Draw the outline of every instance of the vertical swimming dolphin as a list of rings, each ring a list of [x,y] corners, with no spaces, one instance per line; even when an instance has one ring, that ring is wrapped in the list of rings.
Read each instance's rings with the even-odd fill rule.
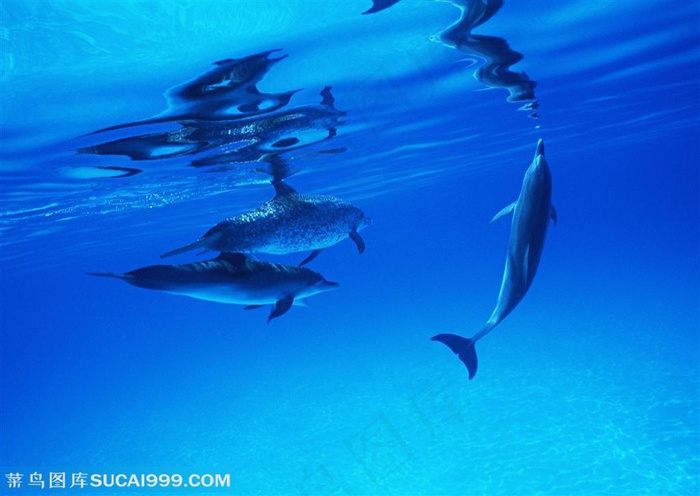
[[[470,380],[476,374],[478,362],[474,344],[493,329],[515,308],[525,295],[531,285],[538,267],[550,218],[556,223],[556,212],[551,203],[552,182],[550,170],[544,155],[544,142],[540,139],[537,144],[536,152],[532,163],[525,173],[520,194],[517,200],[500,211],[491,222],[512,212],[513,216],[507,258],[501,286],[496,306],[491,316],[482,329],[471,338],[466,338],[452,334],[440,334],[432,337],[431,340],[442,342],[454,352],[467,367]]]

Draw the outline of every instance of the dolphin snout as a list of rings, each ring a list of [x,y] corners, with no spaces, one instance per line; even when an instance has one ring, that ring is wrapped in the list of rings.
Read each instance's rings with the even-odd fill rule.
[[[535,156],[544,156],[544,143],[543,139],[539,139],[536,147],[536,151]]]

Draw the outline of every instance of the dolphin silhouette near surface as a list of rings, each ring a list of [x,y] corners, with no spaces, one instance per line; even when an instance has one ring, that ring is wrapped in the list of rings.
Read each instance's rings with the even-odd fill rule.
[[[217,224],[196,241],[185,246],[163,254],[161,259],[195,249],[200,249],[223,252],[285,254],[306,251],[313,251],[300,265],[304,265],[316,257],[322,250],[339,242],[348,237],[354,241],[360,254],[365,251],[365,244],[358,231],[371,224],[371,219],[368,219],[360,209],[347,202],[331,196],[300,194],[281,180],[275,180],[271,181],[276,191],[275,197],[254,210],[225,220]]]
[[[200,262],[178,265],[153,265],[134,270],[121,275],[110,273],[88,273],[88,275],[117,278],[138,287],[191,297],[197,299],[223,303],[247,305],[246,309],[257,308],[269,304],[274,305],[267,322],[286,313],[294,303],[310,296],[337,288],[338,283],[328,281],[318,273],[308,268],[263,262],[251,259],[240,253],[223,253],[215,259]]]
[[[370,14],[379,12],[386,9],[395,4],[401,0],[372,0],[373,4],[371,8],[363,12],[362,14]]]
[[[495,327],[516,307],[526,294],[531,285],[538,267],[550,218],[556,223],[556,212],[551,203],[552,183],[550,170],[544,155],[544,143],[540,138],[533,161],[525,173],[519,198],[513,203],[504,208],[493,218],[491,222],[509,213],[513,214],[506,264],[496,307],[483,328],[471,338],[467,338],[452,334],[438,334],[430,339],[443,343],[451,349],[467,367],[470,380],[476,374],[478,362],[474,344],[487,334]]]

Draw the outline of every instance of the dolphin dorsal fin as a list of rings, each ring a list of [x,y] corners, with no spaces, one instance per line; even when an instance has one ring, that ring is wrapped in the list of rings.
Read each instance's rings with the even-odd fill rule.
[[[506,206],[493,217],[490,222],[492,223],[504,216],[511,213],[514,209],[517,203],[517,201]]]
[[[213,65],[221,66],[224,65],[229,64],[236,61],[234,60],[236,59],[229,58],[227,59],[225,59],[214,62]]]
[[[221,252],[219,256],[215,260],[223,260],[228,262],[236,266],[244,265],[248,259],[245,254],[241,253],[231,252]]]
[[[332,94],[331,90],[331,86],[327,86],[319,93],[322,98],[321,105],[329,108],[335,110],[334,104],[335,100]]]
[[[273,180],[272,183],[275,189],[276,194],[274,198],[278,198],[294,194],[298,194],[296,190],[287,184],[282,180]]]
[[[557,223],[557,214],[556,210],[553,205],[550,205],[550,216],[555,226]]]

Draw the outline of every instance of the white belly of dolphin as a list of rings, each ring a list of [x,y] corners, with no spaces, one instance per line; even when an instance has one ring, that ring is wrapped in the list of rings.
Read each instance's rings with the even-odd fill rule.
[[[182,288],[174,288],[163,290],[167,293],[186,296],[196,299],[228,304],[251,305],[262,305],[273,304],[287,295],[292,291],[288,292],[277,290],[271,291],[262,289],[256,290],[237,288],[230,285],[222,285],[220,286],[206,286]]]

